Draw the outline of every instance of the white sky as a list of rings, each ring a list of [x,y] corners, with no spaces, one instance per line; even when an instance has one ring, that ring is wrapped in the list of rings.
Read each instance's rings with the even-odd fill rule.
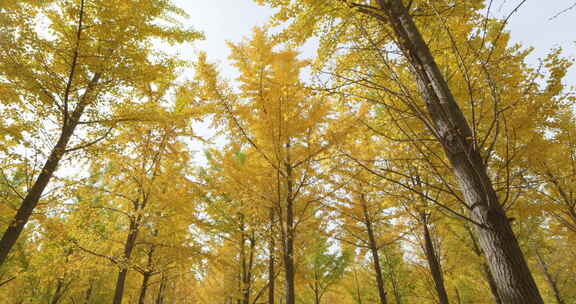
[[[243,37],[250,36],[252,27],[264,25],[269,16],[274,12],[270,8],[257,6],[252,0],[174,0],[178,5],[186,10],[190,16],[189,23],[196,29],[203,31],[206,35],[206,40],[195,44],[195,49],[207,52],[209,60],[220,62],[222,71],[226,77],[234,77],[235,71],[229,66],[227,58],[229,54],[225,41],[239,42]],[[551,20],[548,20],[561,11],[569,7],[576,2],[572,0],[528,0],[511,19],[508,28],[512,32],[512,36],[515,41],[521,42],[526,46],[534,46],[535,50],[531,58],[535,62],[536,58],[544,56],[552,47],[563,46],[567,54],[573,57],[576,37],[576,24],[572,21],[576,16],[576,9],[570,10]],[[492,15],[498,17],[503,17],[509,14],[515,6],[519,4],[521,0],[493,0]],[[574,68],[568,80],[572,85],[576,79]],[[184,51],[182,55],[193,58],[194,54],[192,50]]]
[[[225,41],[228,41],[236,43],[251,35],[252,28],[256,26],[263,26],[273,13],[271,9],[259,6],[250,0],[173,0],[177,5],[185,10],[190,16],[188,21],[193,28],[204,32],[206,36],[206,40],[195,43],[194,50],[182,54],[189,58],[194,58],[194,51],[202,51],[206,52],[210,62],[219,62],[221,70],[225,77],[229,78],[233,78],[236,74],[233,68],[231,68],[227,58],[230,53]]]

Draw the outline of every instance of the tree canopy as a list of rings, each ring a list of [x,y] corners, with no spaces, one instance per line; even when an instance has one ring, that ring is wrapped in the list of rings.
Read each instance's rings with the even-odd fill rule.
[[[523,1],[502,20],[489,14],[493,1],[385,0],[254,0],[274,13],[267,24],[229,42],[231,68],[238,72],[235,79],[224,78],[221,64],[212,62],[202,49],[191,58],[169,50],[176,45],[191,53],[193,43],[204,38],[186,12],[170,0],[74,0],[26,1],[8,0],[0,3],[0,231],[0,302],[9,304],[38,303],[132,303],[311,304],[492,303],[505,304],[576,303],[576,146],[575,89],[565,80],[573,61],[562,48],[554,48],[534,66],[529,60],[533,47],[512,42],[513,33],[506,26]],[[298,50],[311,39],[319,44],[313,58],[304,59]],[[200,136],[208,129],[214,136]]]

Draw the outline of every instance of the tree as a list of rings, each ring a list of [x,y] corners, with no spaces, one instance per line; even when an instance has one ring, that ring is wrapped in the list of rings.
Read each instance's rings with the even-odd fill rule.
[[[170,77],[182,63],[179,59],[155,51],[149,42],[153,39],[159,39],[173,43],[191,41],[202,37],[198,32],[185,29],[170,21],[168,26],[157,24],[158,19],[168,19],[170,15],[178,17],[185,14],[168,1],[156,0],[141,2],[81,0],[72,2],[64,1],[52,1],[44,6],[37,7],[24,3],[2,8],[2,43],[0,51],[3,113],[13,114],[14,122],[2,127],[11,129],[14,138],[19,143],[15,147],[23,148],[45,161],[41,169],[26,177],[32,182],[30,188],[23,194],[21,203],[0,241],[0,266],[4,264],[8,255],[36,207],[63,157],[88,146],[105,138],[118,121],[136,119],[128,111],[131,105],[138,104],[138,99],[125,93],[143,88],[165,76]],[[44,18],[48,31],[36,32],[36,20]],[[28,162],[24,155],[13,150],[12,154],[21,155],[15,162]],[[130,28],[131,35],[125,35],[125,28]],[[47,141],[39,140],[48,137]]]
[[[565,109],[558,115],[550,129],[544,129],[534,142],[539,148],[530,155],[530,170],[535,174],[531,179],[536,186],[532,188],[536,195],[535,200],[542,201],[543,205],[539,209],[543,210],[547,215],[553,218],[557,225],[576,235],[576,192],[573,187],[576,175],[576,135],[574,131],[576,127],[576,119],[573,113],[573,109],[568,105],[564,105]],[[562,229],[558,229],[557,233],[563,233]],[[552,136],[548,132],[553,132]]]
[[[240,93],[235,95],[230,87],[218,79],[215,67],[201,58],[196,66],[203,99],[213,102],[217,108],[215,122],[228,126],[232,151],[238,155],[259,164],[255,174],[235,178],[237,183],[245,184],[256,197],[253,201],[260,201],[268,208],[274,208],[279,223],[286,292],[286,304],[294,304],[296,300],[295,289],[295,244],[299,228],[306,220],[314,217],[314,204],[324,196],[326,191],[319,184],[320,180],[316,173],[320,166],[326,165],[335,143],[342,140],[352,121],[330,109],[332,100],[323,94],[318,95],[306,88],[299,78],[300,71],[308,64],[297,59],[298,53],[291,49],[274,51],[278,43],[269,38],[263,30],[256,29],[251,41],[232,46],[232,58],[239,69]]]
[[[320,238],[314,241],[314,246],[309,254],[305,257],[306,263],[305,267],[309,269],[305,275],[307,282],[307,284],[313,295],[314,304],[321,304],[323,298],[332,286],[340,282],[345,273],[350,261],[351,256],[350,252],[344,251],[340,253],[337,252],[329,253],[331,244],[324,238]]]

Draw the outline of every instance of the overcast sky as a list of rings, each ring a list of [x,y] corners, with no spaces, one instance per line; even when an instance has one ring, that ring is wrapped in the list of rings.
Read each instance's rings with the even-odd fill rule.
[[[206,40],[195,44],[195,49],[206,51],[210,60],[220,62],[222,71],[228,77],[232,77],[235,73],[229,65],[227,59],[229,51],[225,43],[227,41],[239,42],[243,37],[249,36],[253,27],[263,25],[273,11],[265,7],[260,7],[250,0],[175,0],[178,5],[186,10],[190,16],[189,22],[195,28],[202,31],[206,34]],[[574,4],[575,0],[527,0],[518,11],[510,20],[508,28],[512,33],[513,39],[522,43],[527,46],[534,46],[535,50],[531,59],[535,63],[537,58],[543,56],[552,48],[558,46],[564,46],[567,55],[574,55],[574,42],[576,38],[576,23],[572,20],[576,19],[576,8],[568,11],[551,20],[549,19]],[[492,15],[498,17],[503,17],[509,14],[521,1],[517,0],[493,0]],[[569,80],[572,85],[576,79],[574,69],[572,69]],[[194,52],[190,50],[185,50],[182,55],[193,58]]]

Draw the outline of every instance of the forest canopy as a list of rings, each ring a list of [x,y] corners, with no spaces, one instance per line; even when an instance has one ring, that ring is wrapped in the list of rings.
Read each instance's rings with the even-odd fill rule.
[[[519,1],[502,17],[494,17],[495,2],[484,0],[252,0],[272,13],[267,23],[228,42],[230,66],[211,60],[210,53],[194,46],[206,36],[183,8],[171,0],[5,0],[0,3],[0,297],[0,303],[94,304],[98,303],[341,304],[498,303],[509,304],[576,303],[576,126],[575,87],[568,81],[573,59],[560,47],[549,49],[534,64],[532,46],[516,43],[508,22],[520,14],[525,1]],[[572,15],[575,4],[568,3],[552,19]],[[304,58],[300,52],[311,42],[317,47],[312,58]],[[222,69],[237,71],[231,80]]]

